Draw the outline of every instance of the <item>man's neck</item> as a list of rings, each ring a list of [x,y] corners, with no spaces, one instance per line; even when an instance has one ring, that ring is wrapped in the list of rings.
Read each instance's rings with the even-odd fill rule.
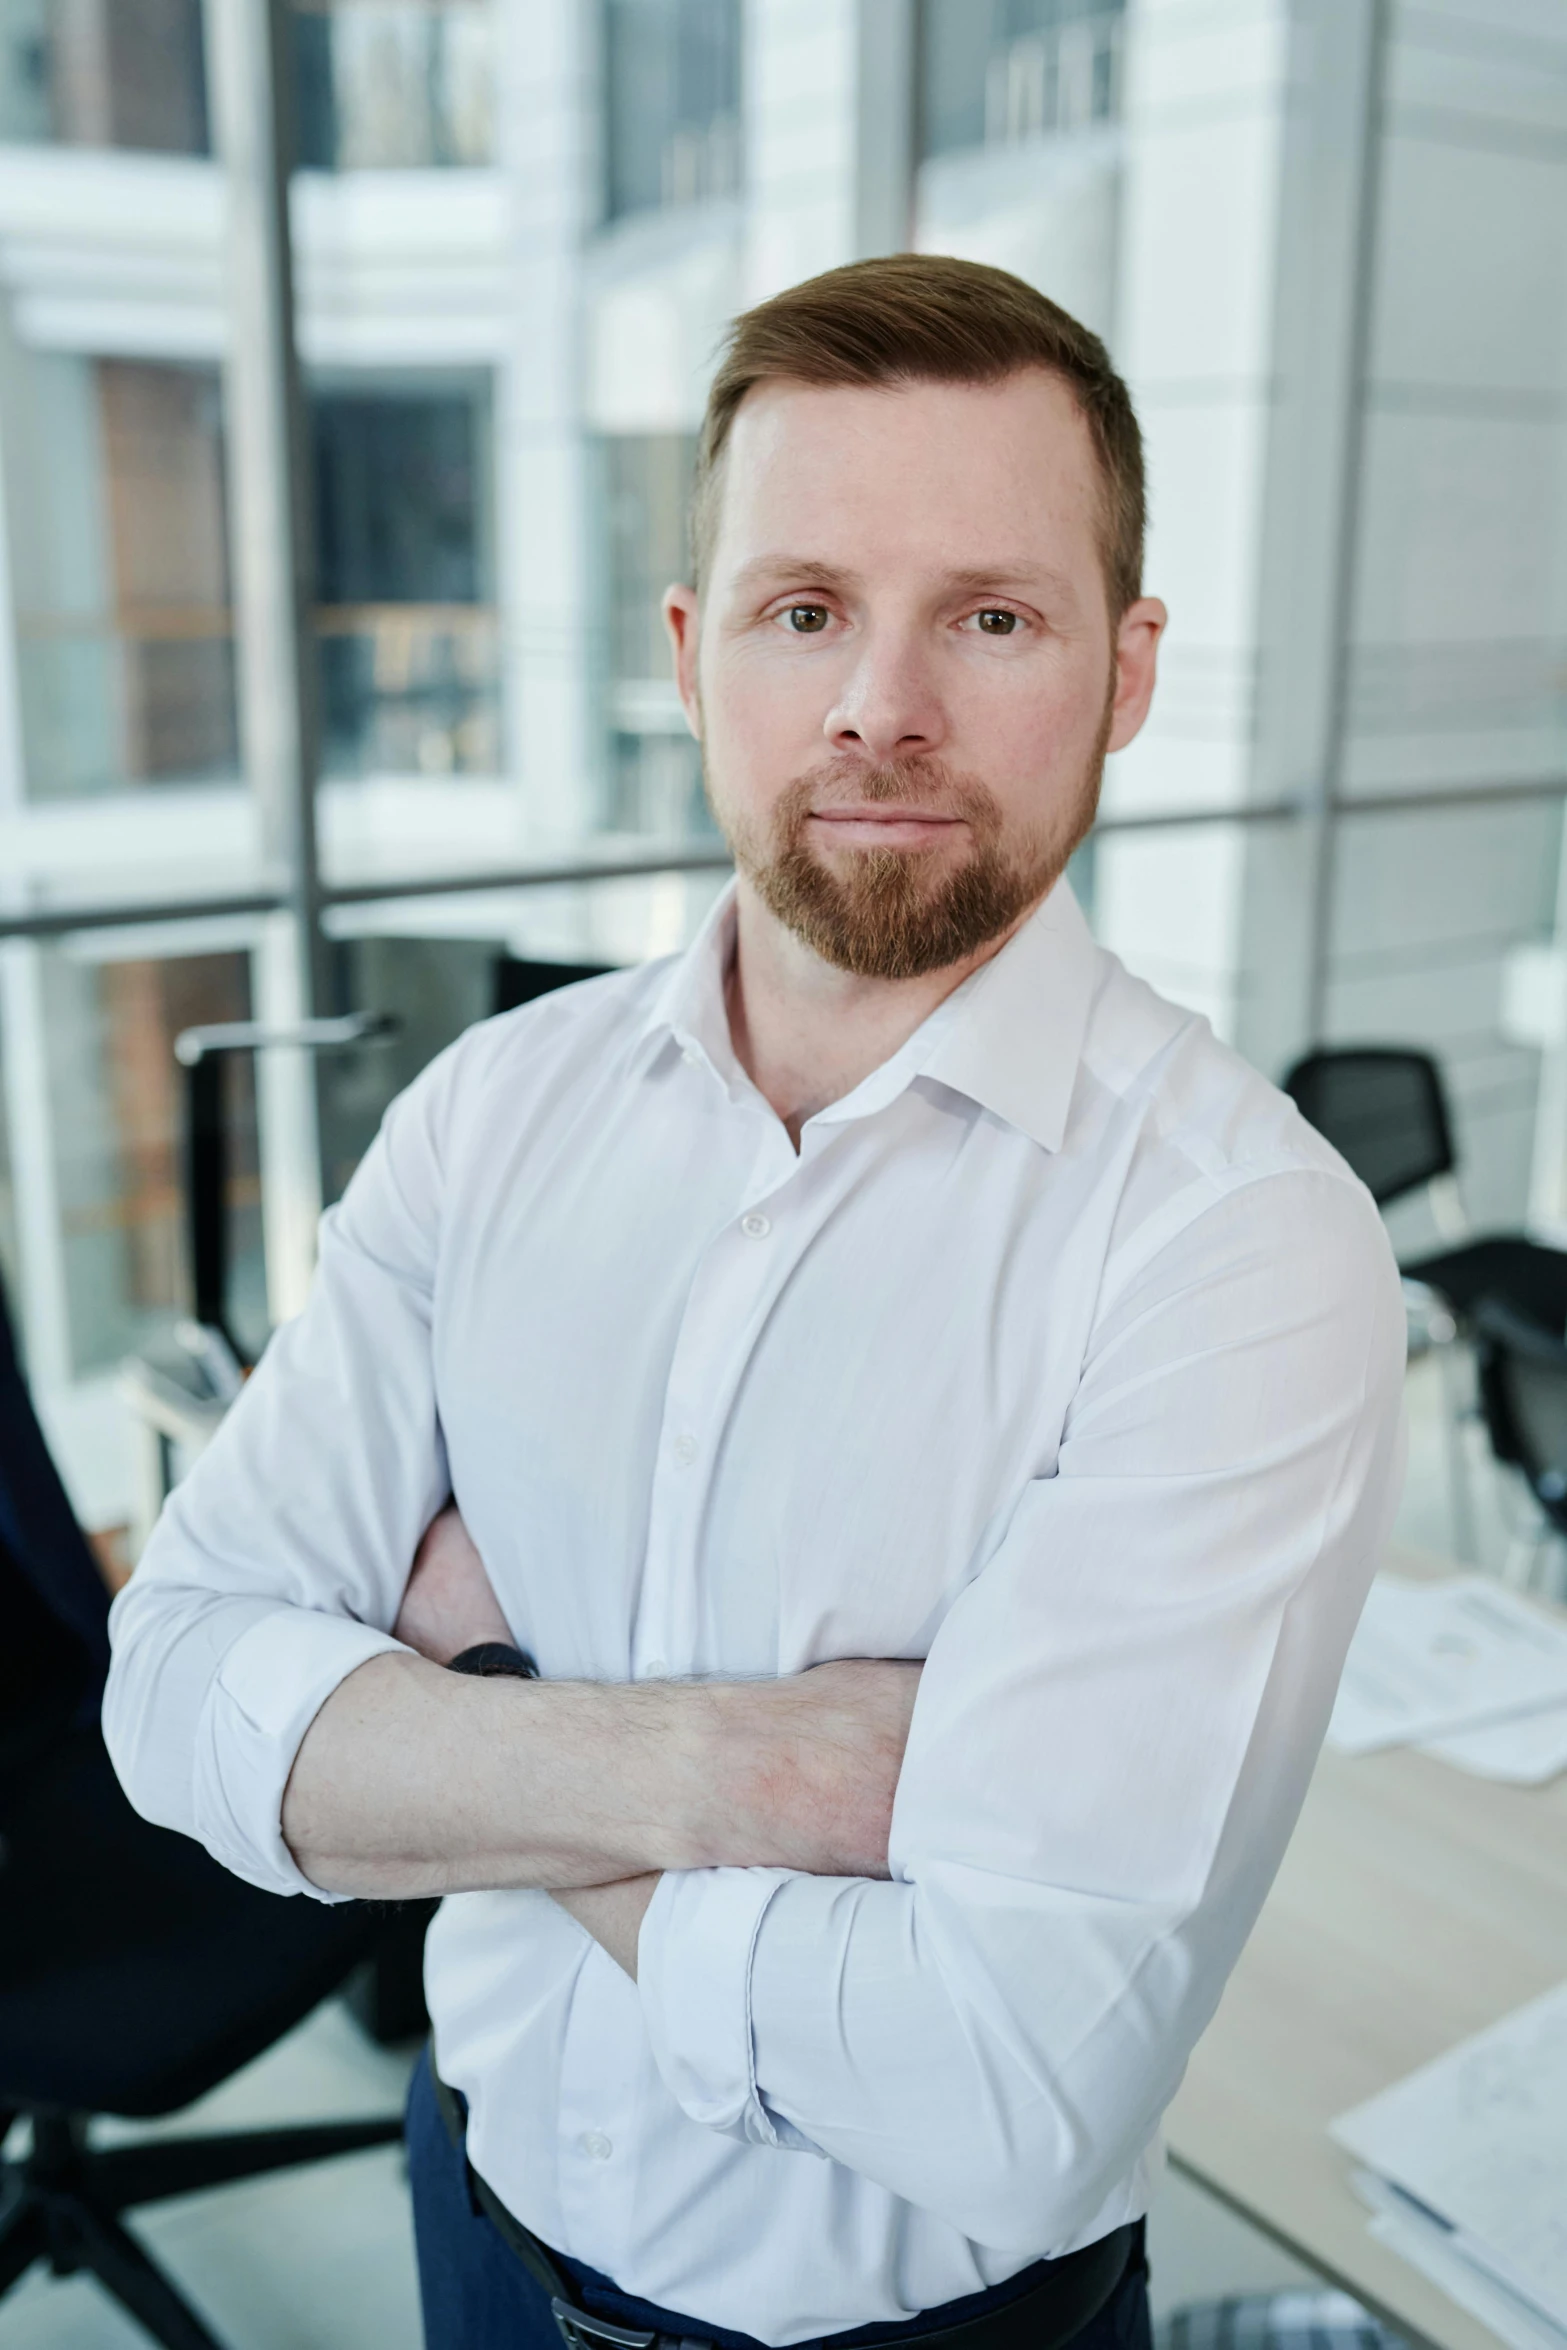
[[[870,1073],[895,1054],[948,995],[1003,947],[1034,909],[1028,909],[1008,930],[960,961],[911,980],[867,979],[829,965],[770,912],[742,876],[737,887],[735,954],[726,977],[726,1004],[733,1048],[740,1063],[785,1126],[797,1150],[803,1125],[812,1115],[853,1091]]]

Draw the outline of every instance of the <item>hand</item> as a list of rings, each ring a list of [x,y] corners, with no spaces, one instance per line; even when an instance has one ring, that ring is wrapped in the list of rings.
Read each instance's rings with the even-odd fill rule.
[[[449,1503],[432,1522],[421,1541],[395,1623],[392,1636],[437,1664],[444,1665],[468,1648],[482,1642],[513,1643],[513,1634],[497,1602],[482,1560],[454,1503]]]
[[[698,1831],[718,1864],[769,1865],[828,1875],[886,1877],[892,1809],[921,1669],[918,1663],[853,1661],[826,1664],[776,1682],[717,1685],[711,1692],[726,1719],[721,1766],[708,1779],[710,1812]]]

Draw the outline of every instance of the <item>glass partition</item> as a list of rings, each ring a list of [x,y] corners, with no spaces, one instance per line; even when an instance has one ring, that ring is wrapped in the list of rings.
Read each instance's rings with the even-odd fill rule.
[[[1567,47],[1555,51],[1497,21],[1482,31],[1410,8],[1391,12],[1352,592],[1346,617],[1347,705],[1327,976],[1328,1031],[1334,1040],[1418,1041],[1439,1056],[1456,1104],[1464,1201],[1477,1222],[1515,1225],[1531,1213],[1531,1165],[1544,1031],[1525,1037],[1511,1013],[1520,947],[1549,941],[1560,920],[1561,789],[1567,781],[1567,343],[1563,337],[1567,202]],[[1385,803],[1417,794],[1429,803],[1402,814]],[[1465,805],[1428,804],[1445,790],[1465,793]]]

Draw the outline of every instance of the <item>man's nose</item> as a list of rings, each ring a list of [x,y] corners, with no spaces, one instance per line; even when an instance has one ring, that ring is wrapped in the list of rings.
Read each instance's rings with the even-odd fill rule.
[[[867,636],[824,722],[824,733],[835,751],[864,751],[877,762],[938,751],[947,740],[948,724],[928,659],[912,634],[883,630]]]

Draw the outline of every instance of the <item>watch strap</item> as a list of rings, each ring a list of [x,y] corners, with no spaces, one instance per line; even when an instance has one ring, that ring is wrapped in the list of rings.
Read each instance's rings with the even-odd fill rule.
[[[448,1669],[477,1677],[513,1677],[526,1679],[539,1677],[536,1664],[528,1653],[506,1642],[486,1641],[470,1646],[449,1661]]]

